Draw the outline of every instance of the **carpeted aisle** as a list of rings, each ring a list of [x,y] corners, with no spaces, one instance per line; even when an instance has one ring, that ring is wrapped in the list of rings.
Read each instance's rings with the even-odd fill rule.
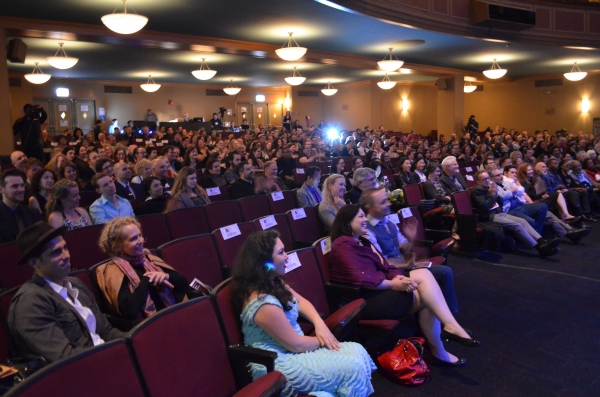
[[[480,348],[467,348],[451,342],[447,346],[449,351],[468,360],[467,365],[459,369],[432,367],[432,380],[421,387],[410,388],[394,384],[378,373],[374,374],[375,397],[407,396],[600,396],[600,246],[596,243],[600,234],[600,225],[594,225],[592,233],[577,246],[564,242],[558,255],[545,260],[534,257],[501,253],[503,257],[497,264],[450,255],[449,262],[454,271],[456,288],[461,312],[457,316],[460,323],[472,329],[476,338],[483,342]]]

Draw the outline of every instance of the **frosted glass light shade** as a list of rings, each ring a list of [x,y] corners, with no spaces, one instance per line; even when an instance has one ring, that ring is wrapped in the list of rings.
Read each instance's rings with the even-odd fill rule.
[[[241,90],[241,88],[237,87],[233,84],[233,80],[231,78],[230,82],[227,87],[223,89],[224,92],[229,95],[234,95],[238,94]]]
[[[111,30],[120,34],[130,34],[135,33],[142,29],[148,23],[148,18],[144,16],[136,14],[127,13],[125,2],[127,1],[123,0],[124,12],[122,13],[115,13],[104,15],[101,19],[104,24]]]
[[[79,59],[72,57],[68,57],[63,47],[63,43],[59,43],[59,48],[55,56],[46,58],[47,62],[52,66],[59,69],[68,69],[72,67],[77,63]]]
[[[330,84],[332,83],[328,82],[327,86],[323,89],[321,91],[324,95],[329,96],[331,96],[337,93],[338,89],[336,89]]]
[[[281,58],[287,61],[294,61],[299,59],[307,52],[307,48],[299,46],[297,42],[292,38],[293,32],[288,32],[289,36],[288,41],[282,48],[275,50],[276,54]]]
[[[579,81],[586,77],[587,73],[588,72],[582,72],[577,64],[577,62],[575,62],[571,72],[565,73],[564,74],[564,75],[567,80],[574,81]]]
[[[33,84],[42,84],[46,82],[51,78],[51,74],[44,74],[38,66],[38,64],[36,61],[33,72],[29,74],[25,74],[24,76],[26,80]]]
[[[477,88],[477,86],[476,85],[472,85],[468,80],[464,85],[464,92],[466,93],[470,93],[474,92]]]
[[[377,83],[378,86],[383,89],[387,90],[393,88],[396,84],[396,82],[390,80],[388,75],[386,72],[386,74],[382,81]]]
[[[149,92],[154,92],[158,90],[161,86],[160,84],[156,84],[152,78],[151,79],[151,75],[149,75],[148,83],[142,84],[140,86],[144,91]]]
[[[390,53],[389,54],[389,59],[387,59],[387,55],[382,61],[377,62],[379,67],[384,70],[387,71],[395,71],[401,68],[404,63],[404,62],[398,59],[394,56],[392,52],[393,48],[389,48]]]
[[[303,83],[306,79],[306,78],[301,76],[297,70],[295,66],[293,72],[291,76],[285,78],[285,81],[289,84],[293,86],[299,85]]]
[[[192,71],[192,73],[197,79],[202,80],[208,80],[215,76],[217,72],[216,70],[211,70],[205,62],[205,58],[202,58],[202,62],[198,70]]]
[[[483,71],[483,74],[488,78],[493,79],[497,79],[502,77],[507,73],[507,69],[502,69],[496,61],[496,59],[494,59],[493,63],[490,69]]]

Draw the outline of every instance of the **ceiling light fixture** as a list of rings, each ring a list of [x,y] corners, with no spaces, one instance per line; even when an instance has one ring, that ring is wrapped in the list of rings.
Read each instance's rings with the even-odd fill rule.
[[[68,69],[72,67],[77,63],[79,59],[72,57],[68,57],[63,47],[64,43],[60,42],[59,44],[59,48],[56,53],[55,56],[46,58],[47,62],[52,66],[59,69]]]
[[[296,86],[302,84],[306,79],[307,78],[301,76],[297,70],[296,66],[295,68],[294,66],[293,72],[291,76],[285,78],[285,81],[289,84],[293,86]]]
[[[126,4],[126,0],[122,0],[124,9],[124,13],[117,13],[113,12],[112,14],[104,15],[101,19],[104,24],[111,30],[120,34],[130,34],[135,33],[142,29],[148,23],[148,18],[142,15],[127,13]]]
[[[24,77],[30,82],[34,84],[42,84],[46,82],[51,78],[51,74],[44,74],[38,66],[38,62],[35,62],[35,64],[33,72],[29,74],[25,74]]]
[[[577,62],[575,62],[571,71],[572,72],[564,73],[564,77],[568,80],[573,81],[579,81],[586,77],[587,73],[588,72],[582,72],[577,64]]]
[[[161,86],[160,84],[156,84],[152,78],[151,79],[151,75],[150,74],[147,83],[143,84],[140,85],[140,86],[144,91],[149,92],[154,92],[158,90]]]
[[[474,92],[477,88],[477,86],[476,85],[472,85],[470,81],[466,81],[464,84],[464,92],[466,93],[470,93]]]
[[[294,61],[299,59],[307,52],[307,48],[299,46],[297,42],[292,38],[293,32],[288,32],[289,36],[286,48],[286,42],[282,48],[275,50],[276,54],[281,58],[287,61]],[[295,46],[291,45],[295,43]]]
[[[321,91],[324,95],[329,96],[331,96],[337,93],[338,89],[336,89],[330,84],[332,83],[328,82],[327,86],[323,89]]]
[[[233,84],[233,79],[230,79],[230,83],[228,84],[226,88],[223,89],[224,92],[229,95],[235,95],[241,91],[241,88],[238,87]]]
[[[491,68],[488,70],[483,71],[483,73],[487,78],[492,79],[497,79],[503,77],[507,72],[507,70],[500,67],[496,60],[496,58],[494,58]]]
[[[194,76],[195,77],[200,80],[208,80],[215,76],[217,72],[216,70],[212,70],[207,66],[205,62],[205,58],[202,58],[202,61],[200,66],[198,70],[195,70],[191,72]]]
[[[392,81],[391,82],[388,75],[386,72],[385,76],[382,81],[377,83],[378,86],[383,89],[387,90],[393,88],[396,84],[396,82]]]
[[[382,61],[377,62],[377,63],[381,69],[388,71],[395,71],[402,67],[404,63],[404,62],[395,57],[392,52],[393,48],[394,47],[390,47],[389,50],[390,51],[389,55],[389,59],[388,60],[386,55]]]

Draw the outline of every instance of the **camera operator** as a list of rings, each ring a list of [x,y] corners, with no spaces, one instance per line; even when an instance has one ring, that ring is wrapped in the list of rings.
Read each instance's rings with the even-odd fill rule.
[[[42,135],[41,137],[40,125],[44,123],[47,118],[47,114],[44,109],[37,105],[26,104],[23,108],[24,116],[16,121],[13,126],[13,135],[20,135],[23,152],[30,158],[36,158],[44,163],[46,162],[43,150]]]
[[[467,124],[465,128],[466,132],[468,132],[472,134],[476,134],[478,132],[479,124],[475,119],[475,115],[471,115],[468,120]]]

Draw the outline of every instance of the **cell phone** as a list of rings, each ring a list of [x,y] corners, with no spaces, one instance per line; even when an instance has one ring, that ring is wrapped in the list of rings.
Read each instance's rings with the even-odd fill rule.
[[[416,262],[414,266],[413,265],[413,269],[430,268],[432,264],[432,262],[423,261],[421,262]]]

